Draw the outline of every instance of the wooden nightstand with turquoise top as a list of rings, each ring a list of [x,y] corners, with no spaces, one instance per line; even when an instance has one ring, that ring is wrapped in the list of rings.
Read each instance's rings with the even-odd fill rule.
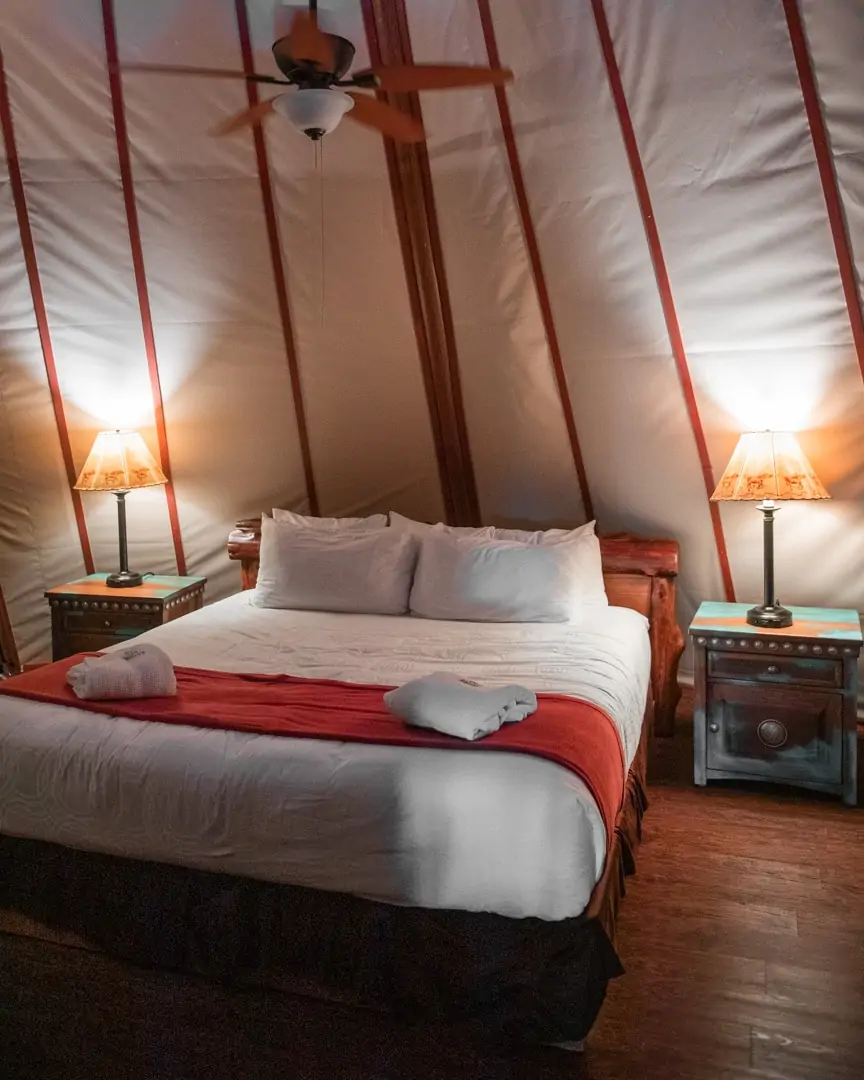
[[[796,785],[840,795],[847,805],[857,804],[857,724],[858,658],[863,644],[859,612],[845,609],[792,608],[793,625],[775,630],[752,626],[745,621],[748,605],[705,602],[700,607],[690,627],[695,659],[694,748],[694,780],[698,786],[714,779],[749,779]]]
[[[95,652],[138,635],[202,607],[206,577],[146,576],[140,586],[129,588],[114,588],[106,586],[106,574],[93,574],[46,591],[52,618],[52,654],[55,661],[79,652]]]

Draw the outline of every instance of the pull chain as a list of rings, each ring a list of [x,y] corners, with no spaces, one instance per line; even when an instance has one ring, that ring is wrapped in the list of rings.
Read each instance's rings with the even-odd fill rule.
[[[323,143],[319,141],[315,143],[316,149],[316,170],[318,174],[319,192],[320,240],[320,328],[323,336],[324,325],[325,305],[325,205],[323,158]]]

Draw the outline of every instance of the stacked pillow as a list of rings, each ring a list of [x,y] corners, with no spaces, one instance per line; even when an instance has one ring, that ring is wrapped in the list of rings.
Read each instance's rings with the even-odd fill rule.
[[[273,520],[284,523],[293,524],[299,527],[312,528],[325,531],[355,531],[366,532],[386,528],[388,524],[387,514],[376,514],[364,517],[325,518],[302,515],[289,510],[274,508],[272,512]]]
[[[384,514],[363,518],[315,518],[275,509],[273,518],[263,519],[260,566],[254,601],[258,606],[341,612],[402,615],[407,613],[428,619],[509,622],[569,622],[594,605],[608,605],[603,579],[600,549],[593,522],[573,530],[560,529],[532,532],[485,527],[471,528],[422,524],[391,511],[389,528]]]
[[[492,526],[476,527],[451,526],[443,523],[430,524],[419,522],[401,515],[394,511],[390,511],[389,518],[391,528],[401,532],[410,533],[422,538],[430,535],[443,534],[454,536],[486,537],[490,539],[494,538],[496,530]]]
[[[579,542],[580,587],[581,595],[579,604],[608,606],[602,567],[602,558],[599,540],[595,531],[596,522],[592,521],[573,530],[555,529],[535,532],[495,528],[494,533],[496,539],[518,541],[530,546],[549,547]]]
[[[467,537],[433,534],[423,540],[410,598],[411,614],[434,619],[509,622],[569,622],[589,604],[608,604],[603,583],[599,546],[592,527],[546,541],[534,536],[526,540],[497,537]]]
[[[259,607],[393,615],[406,615],[417,555],[418,542],[415,537],[386,528],[386,516],[376,515],[383,524],[369,524],[376,519],[314,519],[284,511],[285,517],[262,518],[259,571],[253,602]]]

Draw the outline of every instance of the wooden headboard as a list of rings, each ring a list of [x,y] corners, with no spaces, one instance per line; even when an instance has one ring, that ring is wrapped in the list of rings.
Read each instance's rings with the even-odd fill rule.
[[[680,695],[677,679],[678,664],[684,647],[684,639],[676,620],[676,580],[678,572],[679,546],[676,541],[646,539],[624,534],[600,538],[605,585],[610,604],[633,609],[649,618],[652,653],[651,687],[653,702],[653,731],[659,735],[673,735],[675,712]],[[241,563],[242,589],[254,588],[258,573],[261,527],[261,518],[238,520],[228,543],[228,557]]]

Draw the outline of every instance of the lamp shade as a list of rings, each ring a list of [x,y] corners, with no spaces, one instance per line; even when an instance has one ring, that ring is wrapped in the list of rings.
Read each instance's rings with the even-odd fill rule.
[[[711,497],[711,501],[768,500],[810,500],[830,498],[800,447],[794,433],[762,431],[742,434],[726,469]]]
[[[76,490],[97,491],[123,491],[166,484],[167,479],[147,447],[141,435],[136,431],[113,430],[99,433],[74,486]]]

